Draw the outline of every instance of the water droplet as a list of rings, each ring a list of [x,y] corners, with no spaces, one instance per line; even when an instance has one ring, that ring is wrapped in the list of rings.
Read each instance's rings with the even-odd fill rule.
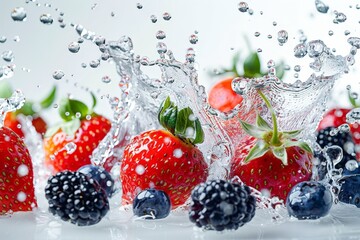
[[[317,11],[321,13],[327,13],[329,9],[329,7],[323,3],[323,2],[319,0],[315,0],[315,3]]]
[[[77,42],[81,44],[82,42],[83,44],[84,40],[83,38],[79,38]]]
[[[171,15],[167,12],[166,11],[163,15],[163,19],[167,21],[171,19]]]
[[[249,15],[253,15],[254,12],[253,9],[248,9],[248,11]]]
[[[334,23],[336,24],[345,22],[347,19],[346,15],[343,13],[339,12],[335,12],[336,15],[334,21],[333,19],[333,23]]]
[[[294,73],[294,78],[298,78],[299,76],[299,74],[298,73]]]
[[[80,48],[80,46],[78,42],[72,42],[68,45],[68,49],[71,53],[75,53],[79,52]]]
[[[240,2],[238,5],[238,10],[241,12],[247,12],[249,8],[247,3],[245,2]]]
[[[349,30],[345,30],[344,33],[345,37],[346,36],[350,34],[350,31]]]
[[[351,37],[349,38],[348,38],[347,42],[352,46],[358,48],[356,49],[360,49],[360,38],[356,37]]]
[[[268,39],[272,39],[272,35],[270,34],[268,34],[267,37]]]
[[[63,78],[65,75],[63,71],[61,70],[56,70],[55,72],[54,70],[53,77],[55,80],[59,80]]]
[[[11,16],[14,21],[26,21],[27,14],[26,13],[25,9],[22,7],[16,7],[18,8],[14,8],[11,13]]]
[[[102,53],[101,56],[101,60],[106,61],[110,58],[110,54],[108,53]]]
[[[308,43],[308,53],[311,58],[318,57],[322,54],[325,48],[325,44],[320,40],[315,40]]]
[[[42,24],[51,25],[53,23],[53,19],[51,15],[49,14],[42,14],[40,17],[40,22],[44,23]]]
[[[155,15],[151,15],[150,18],[152,22],[152,23],[156,23],[157,21],[157,17]]]
[[[82,68],[86,68],[87,66],[87,64],[86,63],[82,63],[81,66]]]
[[[4,51],[1,56],[2,57],[4,61],[11,62],[14,60],[14,56],[12,51],[10,50],[6,51]]]
[[[175,149],[173,152],[173,156],[177,158],[181,158],[183,155],[183,151],[180,149]]]
[[[16,42],[19,42],[20,41],[20,37],[17,35],[18,36],[14,36],[13,40]]]
[[[198,41],[198,36],[195,34],[191,34],[189,38],[190,43],[192,44],[196,44]]]
[[[138,9],[142,9],[143,7],[144,6],[140,3],[137,3],[136,6]]]
[[[92,7],[91,6],[91,10],[93,10],[97,7],[97,3],[94,3]]]
[[[257,48],[257,52],[259,53],[263,51],[262,50],[261,48]]]
[[[267,67],[270,68],[274,67],[275,65],[275,61],[273,60],[269,60],[267,63]]]
[[[114,14],[116,13],[112,12],[110,13],[111,17],[114,17],[116,15]]]
[[[279,43],[282,44],[286,43],[288,39],[288,35],[287,31],[284,30],[280,30],[278,33],[278,38],[277,38]]]
[[[300,72],[301,68],[301,66],[299,65],[295,65],[294,67],[294,71],[299,72]]]
[[[329,30],[328,33],[329,36],[333,36],[334,32],[331,30]]]
[[[77,147],[77,146],[74,142],[71,142],[67,143],[64,147],[64,148],[67,153],[68,154],[72,154],[76,151]]]
[[[160,30],[158,32],[157,30],[156,37],[157,39],[161,40],[167,37],[166,36],[166,35],[164,31]]]
[[[143,175],[145,171],[145,167],[144,166],[139,164],[139,165],[136,166],[135,171],[138,175]]]
[[[100,64],[100,60],[96,59],[98,60],[92,60],[89,64],[90,67],[93,68],[97,68]]]
[[[29,168],[24,164],[21,164],[17,169],[17,173],[19,177],[27,176],[29,172]]]
[[[1,36],[0,39],[0,43],[5,43],[7,39],[5,36]]]
[[[255,32],[254,35],[255,37],[259,37],[260,36],[260,32]]]
[[[358,162],[355,160],[348,160],[345,165],[345,168],[350,171],[355,171],[359,166],[358,167]]]
[[[26,200],[27,196],[24,192],[20,191],[17,195],[17,200],[20,202],[24,202]]]
[[[110,83],[111,82],[111,78],[108,76],[103,76],[101,80],[102,80],[102,82],[106,83]]]
[[[346,114],[346,122],[350,124],[359,123],[360,125],[360,108],[355,108],[350,111],[350,112]]]
[[[274,20],[272,24],[274,25],[272,26],[277,26],[277,22],[275,21]]]
[[[101,46],[101,45],[105,44],[106,39],[104,38],[106,37],[100,36],[96,36],[94,40],[94,41],[97,46]]]
[[[162,42],[158,42],[156,47],[159,54],[163,54],[167,52],[167,48],[166,44]]]
[[[66,27],[66,23],[62,23],[59,25],[61,28],[65,28]]]
[[[65,20],[61,17],[58,17],[58,22],[61,23]]]

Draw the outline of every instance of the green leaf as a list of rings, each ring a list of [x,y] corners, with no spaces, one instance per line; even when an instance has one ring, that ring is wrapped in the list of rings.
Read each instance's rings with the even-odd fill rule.
[[[10,98],[12,96],[13,90],[11,86],[8,81],[6,81],[2,80],[4,81],[0,81],[0,98]]]
[[[174,134],[177,136],[181,137],[181,138],[189,140],[190,142],[194,144],[201,143],[204,141],[204,133],[200,123],[199,119],[195,118],[195,117],[191,108],[187,107],[180,110],[177,115],[175,130]]]
[[[91,110],[93,110],[97,104],[97,100],[95,94],[92,92],[90,92],[92,99],[92,105]]]
[[[64,121],[70,121],[76,118],[84,119],[89,112],[89,110],[87,106],[83,103],[80,101],[66,98],[61,100],[59,108],[59,113],[61,117]],[[81,114],[80,115],[80,117],[77,116],[77,113]]]
[[[306,143],[301,141],[294,141],[288,140],[284,142],[284,147],[287,148],[295,146],[299,147],[307,152],[312,154],[312,150],[310,146]]]
[[[54,86],[51,91],[40,103],[40,105],[42,109],[46,109],[50,107],[53,103],[55,99],[57,90],[56,86]]]
[[[300,134],[302,130],[295,130],[293,131],[286,131],[282,132],[285,137],[290,139],[295,137],[299,135]]]
[[[245,163],[247,163],[253,160],[262,156],[267,152],[269,151],[269,145],[264,142],[265,141],[260,140],[259,139],[253,147],[252,147],[247,156],[244,160]]]
[[[261,128],[268,131],[272,130],[271,126],[258,114],[257,113],[256,119],[256,123],[257,127]]]
[[[311,148],[307,143],[303,142],[300,141],[299,143],[299,147],[309,153],[312,153],[312,149]]]
[[[16,114],[20,114],[20,113],[26,116],[32,116],[37,113],[33,110],[33,103],[29,101],[26,101],[22,107],[18,110],[17,109]]]
[[[282,60],[280,63],[280,64],[275,67],[276,71],[276,76],[280,79],[282,79],[285,73],[285,64]]]
[[[288,165],[288,159],[286,150],[287,149],[283,146],[279,147],[274,147],[271,149],[273,154],[276,158],[280,159],[285,166]]]
[[[244,131],[250,135],[258,139],[262,139],[263,138],[266,131],[256,126],[245,122],[241,120],[239,120]]]
[[[255,77],[256,75],[260,73],[260,60],[258,55],[256,52],[252,52],[245,60],[243,66],[244,72],[244,76],[250,78]]]
[[[80,119],[79,119],[76,118],[71,121],[66,122],[61,125],[61,127],[62,131],[66,133],[68,136],[72,136],[73,137],[75,133],[80,127],[81,123]]]
[[[166,129],[172,133],[174,134],[176,125],[178,109],[177,108],[171,101],[169,97],[167,97],[162,103],[159,109],[158,116],[159,123]]]
[[[356,100],[352,95],[352,93],[349,89],[348,91],[348,97],[349,101],[351,104],[353,108],[358,108],[360,106],[356,101]]]
[[[195,144],[203,143],[204,141],[204,135],[205,135],[201,125],[201,123],[197,118],[195,121],[195,138],[192,143]]]

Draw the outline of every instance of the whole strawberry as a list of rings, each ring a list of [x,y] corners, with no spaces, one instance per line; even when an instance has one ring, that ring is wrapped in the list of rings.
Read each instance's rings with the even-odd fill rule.
[[[23,141],[15,132],[6,127],[0,127],[0,215],[12,212],[23,211],[30,211],[37,206],[36,200],[34,194],[33,173],[33,169],[31,159],[28,150]]]
[[[300,182],[309,180],[311,176],[311,170],[312,166],[311,162],[312,156],[311,149],[306,143],[297,141],[294,138],[298,135],[300,131],[282,132],[278,132],[276,117],[270,103],[262,92],[259,89],[259,93],[272,113],[273,128],[261,117],[258,115],[256,120],[257,126],[251,125],[241,121],[242,128],[251,136],[246,136],[237,147],[231,163],[230,178],[237,176],[247,185],[255,188],[258,190],[268,190],[271,196],[276,196],[285,201],[288,194],[292,187]]]
[[[198,184],[205,181],[208,175],[208,166],[201,151],[194,145],[203,142],[204,136],[200,121],[196,118],[190,108],[185,108],[178,111],[177,107],[167,98],[163,103],[159,112],[159,123],[168,130],[151,130],[134,137],[126,147],[123,156],[120,175],[122,183],[123,201],[124,204],[130,204],[139,192],[142,190],[151,188],[164,191],[170,197],[171,203],[173,209],[184,204],[189,197],[193,188]]]
[[[22,130],[21,123],[19,120],[19,115],[23,115],[30,118],[34,127],[37,132],[43,136],[47,129],[47,124],[43,117],[41,116],[40,112],[50,107],[55,99],[57,87],[53,87],[51,91],[41,102],[37,103],[30,101],[26,101],[23,107],[14,112],[8,112],[5,117],[4,126],[5,126],[11,129],[22,138],[24,138],[24,133]],[[13,91],[10,85],[5,81],[0,83],[0,98],[6,98],[10,97]]]
[[[100,141],[104,138],[111,128],[111,122],[103,116],[97,114],[90,109],[83,103],[77,100],[67,98],[62,100],[59,107],[59,113],[63,120],[63,122],[53,127],[47,131],[44,141],[45,159],[46,164],[52,168],[55,173],[61,171],[67,170],[74,171],[85,165],[90,164],[90,157],[93,151],[98,145]],[[93,97],[94,103],[92,108],[95,106],[96,102],[94,95]]]

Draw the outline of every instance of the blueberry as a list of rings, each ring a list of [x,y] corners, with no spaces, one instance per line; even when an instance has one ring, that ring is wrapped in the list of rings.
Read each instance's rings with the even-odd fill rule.
[[[350,176],[345,176],[341,181],[341,186],[340,191],[338,197],[341,202],[349,204],[352,204],[360,208],[360,175],[348,175]],[[356,171],[357,173],[356,169],[354,172]]]
[[[148,189],[140,192],[135,198],[133,202],[133,207],[134,215],[141,217],[141,216],[145,216],[146,219],[161,219],[166,217],[169,215],[171,208],[171,204],[169,196],[163,191],[154,189]]]
[[[289,215],[295,217],[299,219],[317,219],[327,215],[333,203],[333,199],[332,194],[328,188],[324,186],[321,182],[310,181],[306,181],[296,184],[292,189],[289,194],[287,198],[286,205]]]
[[[78,169],[78,172],[80,172],[84,174],[89,178],[94,180],[98,182],[100,186],[104,189],[108,197],[111,197],[114,192],[114,181],[110,174],[103,168],[98,166],[90,165],[92,164],[88,165],[85,165]]]

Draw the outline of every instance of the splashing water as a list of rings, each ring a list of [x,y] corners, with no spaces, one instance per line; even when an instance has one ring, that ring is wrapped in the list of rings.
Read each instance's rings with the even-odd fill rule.
[[[25,98],[23,94],[20,90],[16,90],[12,95],[11,97],[7,98],[0,98],[0,127],[2,127],[3,126],[5,117],[7,112],[12,112],[19,109],[23,106],[25,102]]]

